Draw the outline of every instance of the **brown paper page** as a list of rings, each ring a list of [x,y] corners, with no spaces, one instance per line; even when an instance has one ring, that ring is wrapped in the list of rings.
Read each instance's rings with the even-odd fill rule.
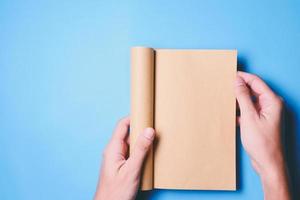
[[[157,134],[157,144],[154,151],[154,188],[180,189],[228,190],[236,190],[235,145],[235,98],[233,89],[236,72],[237,52],[233,50],[176,50],[156,49],[155,66],[155,116],[154,123]]]
[[[154,99],[154,52],[152,48],[136,47],[131,49],[131,115],[130,138],[130,152],[132,152],[134,145],[139,134],[147,127],[153,127],[153,121],[154,113],[153,111]],[[142,175],[141,184],[141,190],[149,190],[153,189],[153,152],[152,147],[148,153],[147,158],[144,163],[144,167]]]

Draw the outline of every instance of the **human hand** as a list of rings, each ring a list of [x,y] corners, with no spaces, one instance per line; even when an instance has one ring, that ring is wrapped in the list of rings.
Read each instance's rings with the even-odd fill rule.
[[[281,142],[281,114],[283,106],[283,102],[281,98],[276,95],[259,77],[245,72],[238,72],[236,82],[236,96],[240,110],[240,116],[238,119],[240,126],[242,144],[246,151],[249,155],[253,166],[260,176],[262,180],[266,199],[289,199],[287,175],[285,167],[285,163],[283,153],[283,148]],[[255,97],[255,101],[251,100],[253,95]]]
[[[117,125],[111,140],[105,150],[103,156],[103,160],[100,174],[100,178],[94,200],[131,200],[135,198],[139,186],[140,178],[143,162],[152,143],[154,139],[155,133],[152,128],[146,128],[139,136],[132,154],[128,158],[128,152],[129,142],[128,133],[130,122],[128,117],[121,120]]]

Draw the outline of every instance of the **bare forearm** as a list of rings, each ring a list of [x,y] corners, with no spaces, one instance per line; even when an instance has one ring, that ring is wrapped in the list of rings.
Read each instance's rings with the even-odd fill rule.
[[[258,173],[260,175],[263,187],[265,200],[287,200],[291,199],[289,191],[288,177],[283,154],[283,149],[281,141],[281,121],[283,105],[283,99],[275,94],[262,79],[252,74],[242,72],[238,72],[236,87],[236,93],[237,99],[241,113],[239,121],[241,130],[241,138],[243,146],[251,158],[252,163],[254,168]],[[254,94],[256,101],[252,100]]]
[[[289,190],[288,175],[286,169],[286,168],[283,162],[280,163],[273,167],[271,167],[264,172],[261,173],[260,177],[261,177],[264,193],[264,199],[267,200],[290,200],[291,198]]]

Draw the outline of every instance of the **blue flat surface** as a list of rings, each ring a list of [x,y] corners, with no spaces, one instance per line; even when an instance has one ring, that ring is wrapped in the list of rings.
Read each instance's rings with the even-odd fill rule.
[[[116,120],[129,113],[130,100],[129,95],[129,47],[135,45],[143,45],[161,48],[233,48],[239,51],[239,64],[244,70],[260,75],[285,99],[287,106],[285,121],[285,127],[288,158],[294,188],[300,187],[300,133],[299,129],[300,95],[300,1],[285,0],[219,1],[101,1],[47,0],[43,1],[1,0],[0,7],[0,199],[28,200],[51,199],[92,199],[98,177],[98,172],[102,152],[111,135]],[[147,197],[151,199],[231,199],[242,199],[247,200],[262,199],[263,195],[259,178],[252,169],[247,155],[239,145],[238,149],[239,167],[239,188],[237,192],[207,191],[189,191],[157,190],[139,195],[139,198]],[[296,195],[300,199],[299,189]]]

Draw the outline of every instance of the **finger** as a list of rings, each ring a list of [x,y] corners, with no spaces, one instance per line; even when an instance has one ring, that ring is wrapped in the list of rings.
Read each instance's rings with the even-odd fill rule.
[[[155,133],[153,128],[146,128],[143,132],[143,133],[139,135],[132,153],[128,159],[128,164],[132,170],[139,170],[142,168],[143,162],[146,156],[148,151],[150,148],[152,144],[154,139]]]
[[[272,91],[264,81],[257,76],[255,75],[243,72],[238,72],[238,73],[245,81],[249,86],[250,87],[253,94],[257,97],[257,101],[256,105],[257,109],[256,109],[259,114],[259,116],[263,116],[266,117],[270,114],[275,111],[281,111],[282,106],[282,102],[278,96]]]
[[[257,97],[264,95],[269,97],[273,97],[277,96],[275,94],[267,85],[262,79],[255,75],[248,73],[239,71],[238,74],[246,83],[251,89],[255,96],[259,96]]]
[[[117,124],[111,140],[110,141],[105,150],[105,154],[108,154],[112,156],[117,159],[125,159],[127,154],[128,146],[127,142],[126,141],[128,137],[129,127],[130,121],[129,117],[125,117],[120,120],[119,121]]]
[[[236,84],[235,88],[236,96],[239,106],[241,114],[241,116],[248,116],[252,115],[257,114],[256,110],[252,101],[250,92],[244,80],[239,76],[237,76],[236,79]]]
[[[113,134],[113,140],[117,140],[121,141],[125,140],[128,134],[128,132],[130,124],[130,119],[128,115],[127,117],[125,117],[120,120],[119,121],[116,126],[115,130]]]

